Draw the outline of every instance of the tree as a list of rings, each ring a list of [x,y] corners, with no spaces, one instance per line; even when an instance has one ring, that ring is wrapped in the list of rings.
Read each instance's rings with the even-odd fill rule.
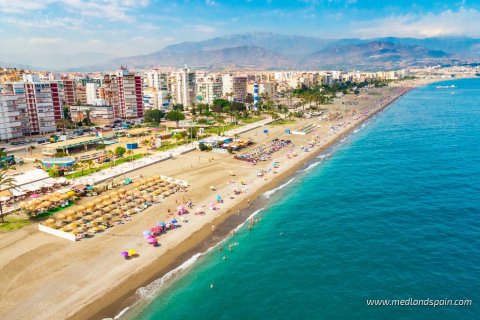
[[[133,161],[133,157],[132,154],[133,156],[133,151],[130,149],[126,151],[127,156],[131,157],[130,158],[130,161]]]
[[[83,119],[83,123],[87,126],[91,126],[92,124],[90,117],[91,111],[91,109],[87,109],[86,111],[85,109],[85,118]]]
[[[64,106],[63,109],[63,118],[67,120],[71,120],[70,112],[70,108],[68,106]]]
[[[110,158],[111,163],[111,167],[113,167],[115,164],[115,152],[111,150],[108,150],[107,153]]]
[[[66,132],[65,130],[67,125],[69,124],[69,121],[65,119],[60,119],[56,121],[56,125],[60,130],[61,128],[64,135]]]
[[[11,188],[15,189],[16,187],[15,181],[14,178],[7,176],[7,174],[8,168],[2,168],[0,171],[0,189],[11,189]],[[3,206],[3,202],[0,197],[0,210],[1,222],[4,223]]]
[[[126,149],[123,147],[120,146],[116,147],[115,151],[115,155],[120,158],[126,153]]]
[[[180,111],[172,110],[173,111],[169,111],[166,115],[166,119],[170,121],[174,121],[176,122],[176,126],[177,128],[179,127],[179,123],[180,121],[185,119],[185,115],[181,112]]]
[[[184,111],[184,107],[183,104],[176,104],[173,106],[173,110],[176,111]]]
[[[165,116],[165,112],[164,112],[161,110],[147,110],[145,113],[145,122],[154,124],[158,124],[161,123],[161,119]]]

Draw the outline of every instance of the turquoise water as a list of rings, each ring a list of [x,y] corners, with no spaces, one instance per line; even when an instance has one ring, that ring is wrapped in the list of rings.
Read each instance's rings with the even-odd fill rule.
[[[199,259],[193,268],[166,288],[134,317],[138,320],[155,319],[436,319],[480,319],[480,79],[449,81],[420,88],[407,94],[336,148],[334,154],[307,172],[297,175],[292,183],[273,195],[265,209],[256,216],[262,219],[250,233],[245,227],[223,245],[238,242],[232,252],[213,250]],[[435,308],[426,306],[367,306],[366,299],[473,299],[473,305],[460,307],[440,306]],[[456,89],[436,89],[435,85],[454,84]]]

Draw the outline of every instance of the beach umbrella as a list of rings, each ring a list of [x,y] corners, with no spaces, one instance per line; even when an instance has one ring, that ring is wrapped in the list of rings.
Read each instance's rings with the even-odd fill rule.
[[[46,220],[45,223],[46,224],[51,224],[55,223],[55,220],[51,218],[50,218]]]
[[[175,219],[173,219],[173,221],[172,219],[170,223],[172,224],[176,224],[178,221]]]
[[[69,211],[65,212],[65,216],[69,217],[73,217],[74,216],[76,212],[73,210],[67,210]]]
[[[98,217],[100,218],[96,218],[95,221],[96,222],[101,223],[105,221],[105,218],[103,217]]]
[[[121,253],[120,251],[120,255],[125,258],[129,257],[129,253],[126,251],[122,251]]]
[[[76,209],[80,211],[84,211],[85,210],[85,206],[81,205],[79,205]]]
[[[152,238],[147,239],[147,242],[150,244],[157,244],[158,243],[156,239],[152,237]]]
[[[67,217],[63,214],[58,214],[57,217],[58,220],[63,220]]]
[[[93,220],[93,216],[91,215],[85,215],[87,216],[83,216],[83,219],[87,221],[89,221]]]
[[[157,222],[157,226],[165,227],[166,225],[167,224],[163,222],[159,222],[158,224]]]
[[[86,229],[83,227],[76,227],[78,228],[74,229],[74,233],[76,233],[76,234],[85,232]]]
[[[152,234],[151,233],[149,230],[145,230],[143,233],[144,236],[148,236]]]
[[[132,256],[137,254],[137,252],[135,250],[131,249],[129,250],[128,251],[129,256]]]
[[[37,198],[41,196],[40,194],[34,193],[30,195],[30,198]]]
[[[210,209],[212,209],[216,208],[216,206],[215,202],[211,202],[209,205]]]
[[[76,195],[75,191],[70,190],[70,192],[69,190],[66,194],[69,196],[76,196]]]

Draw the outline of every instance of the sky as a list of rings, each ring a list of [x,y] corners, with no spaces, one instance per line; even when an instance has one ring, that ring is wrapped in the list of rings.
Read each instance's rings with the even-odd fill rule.
[[[369,38],[389,36],[426,38],[424,37],[461,35],[480,38],[480,0],[473,1],[397,0],[185,0],[0,0],[0,62],[35,64],[45,59],[60,62],[64,59],[78,59],[79,63],[94,56],[106,58],[151,53],[171,44],[187,41],[196,41],[234,33],[265,32],[305,35],[326,38]],[[89,52],[96,54],[79,54]]]

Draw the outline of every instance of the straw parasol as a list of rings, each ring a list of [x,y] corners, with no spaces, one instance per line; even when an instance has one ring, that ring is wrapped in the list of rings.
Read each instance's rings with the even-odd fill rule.
[[[91,215],[85,215],[87,216],[83,216],[83,218],[85,221],[89,221],[93,220],[93,216]]]
[[[74,216],[76,212],[73,210],[69,210],[65,212],[65,216],[68,217],[72,217]]]
[[[96,222],[101,223],[105,221],[105,218],[103,217],[98,217],[100,218],[96,218],[95,221]]]
[[[86,228],[84,227],[78,227],[76,228],[72,231],[76,234],[80,233],[84,233],[86,230]]]
[[[78,205],[76,209],[79,211],[84,211],[85,210],[85,206],[81,205],[79,205],[79,207]]]
[[[96,206],[96,203],[92,201],[92,202],[87,203],[85,206],[87,208],[92,208]]]

